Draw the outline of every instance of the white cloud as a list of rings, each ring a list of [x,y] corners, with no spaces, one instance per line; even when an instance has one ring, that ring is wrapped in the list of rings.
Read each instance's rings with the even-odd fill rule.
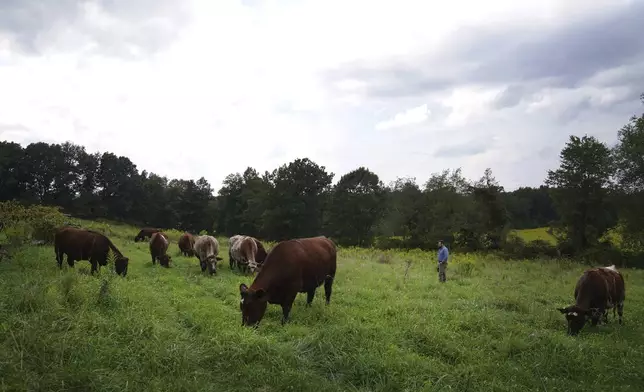
[[[37,39],[38,55],[20,50],[14,34],[4,32],[0,15],[0,124],[20,125],[16,129],[0,128],[0,139],[27,143],[35,141],[62,142],[68,140],[85,146],[91,151],[109,151],[129,157],[142,169],[178,178],[206,177],[217,190],[226,175],[252,166],[260,171],[271,170],[298,157],[309,157],[339,176],[361,164],[370,167],[387,182],[398,176],[416,176],[422,183],[431,172],[460,166],[477,177],[488,164],[510,188],[521,183],[535,185],[542,181],[546,169],[556,163],[557,155],[538,160],[531,153],[550,146],[557,152],[567,134],[582,129],[558,124],[566,108],[588,101],[593,108],[609,107],[624,101],[630,92],[612,84],[623,75],[637,76],[637,67],[605,71],[588,79],[587,85],[574,88],[550,88],[512,108],[496,109],[492,103],[506,86],[501,80],[496,86],[477,86],[465,81],[461,85],[430,88],[418,97],[373,97],[361,77],[330,81],[325,76],[328,71],[357,61],[375,66],[393,57],[401,64],[417,64],[426,53],[435,53],[433,65],[448,60],[439,53],[450,47],[452,37],[467,26],[530,26],[535,29],[556,29],[574,20],[593,17],[629,2],[598,0],[579,10],[581,2],[496,0],[484,3],[464,0],[437,2],[417,0],[366,1],[314,0],[288,1],[266,0],[251,8],[233,0],[192,0],[184,2],[159,1],[158,8],[124,9],[118,12],[89,4],[76,17],[63,20]],[[473,46],[473,61],[425,69],[433,77],[458,78],[458,72],[481,68]],[[481,142],[471,157],[434,155],[438,149]],[[586,120],[586,126],[617,128],[629,118],[622,111],[594,123]],[[405,135],[373,131],[404,127],[413,130]],[[516,149],[528,145],[530,154]],[[529,166],[530,176],[521,175]]]
[[[393,128],[404,127],[404,126],[420,124],[426,121],[431,113],[427,104],[423,104],[417,107],[411,108],[403,112],[397,114],[391,119],[377,123],[375,127],[378,130],[384,130]]]

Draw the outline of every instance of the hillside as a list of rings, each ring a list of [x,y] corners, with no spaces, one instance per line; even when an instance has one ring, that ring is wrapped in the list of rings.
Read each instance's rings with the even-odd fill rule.
[[[10,261],[0,262],[0,390],[131,391],[390,391],[421,390],[488,391],[513,390],[532,391],[643,390],[644,336],[644,271],[623,269],[626,281],[625,325],[619,326],[610,312],[610,323],[596,328],[586,327],[578,337],[567,337],[564,318],[555,308],[571,304],[574,285],[585,266],[560,262],[501,261],[488,256],[464,256],[454,253],[447,272],[447,284],[438,284],[434,252],[383,252],[365,249],[341,248],[331,305],[324,306],[322,288],[318,289],[312,308],[305,308],[305,294],[298,295],[291,314],[291,324],[280,326],[281,309],[271,304],[258,330],[241,327],[238,285],[252,280],[228,269],[227,240],[220,238],[222,261],[217,277],[202,276],[197,260],[180,256],[176,242],[179,232],[169,231],[174,265],[169,270],[151,264],[147,242],[133,243],[136,227],[85,222],[85,226],[103,229],[131,261],[127,278],[115,277],[107,267],[97,276],[89,276],[89,263],[83,260],[71,271],[64,262],[62,272],[57,268],[52,246],[28,246],[16,253]]]

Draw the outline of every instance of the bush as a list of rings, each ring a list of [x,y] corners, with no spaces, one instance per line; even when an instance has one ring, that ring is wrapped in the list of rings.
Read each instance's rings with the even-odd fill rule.
[[[396,249],[402,249],[404,246],[404,242],[401,238],[395,237],[377,237],[374,242],[374,247],[381,250]]]
[[[58,207],[51,207],[38,205],[28,206],[24,206],[14,201],[8,201],[6,202],[0,202],[0,216],[2,220],[0,223],[0,228],[12,245],[21,245],[29,241],[34,240],[41,241],[45,243],[53,243],[55,232],[56,229],[70,223],[74,223],[72,219],[60,212]]]

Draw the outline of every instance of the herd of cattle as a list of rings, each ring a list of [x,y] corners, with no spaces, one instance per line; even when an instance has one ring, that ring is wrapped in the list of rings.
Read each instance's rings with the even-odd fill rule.
[[[324,285],[326,304],[329,305],[337,263],[337,247],[331,240],[323,236],[288,240],[280,242],[267,252],[262,243],[252,236],[236,235],[229,239],[229,261],[231,270],[237,268],[244,273],[257,273],[251,286],[240,284],[240,308],[242,315],[242,325],[257,327],[265,312],[268,303],[281,305],[283,313],[282,325],[288,320],[292,305],[298,293],[307,293],[307,306],[311,306],[317,287]],[[622,324],[625,289],[624,276],[612,266],[587,269],[578,280],[574,290],[575,304],[558,310],[564,314],[568,324],[567,331],[569,335],[577,335],[588,321],[597,326],[603,316],[603,322],[608,322],[608,310],[612,308],[619,316],[619,324]],[[67,262],[72,268],[75,261],[90,260],[92,274],[101,266],[107,265],[109,250],[114,254],[114,266],[116,273],[126,277],[129,261],[106,236],[93,230],[64,227],[56,231],[54,247],[58,266],[62,268],[63,256],[67,254]],[[198,258],[202,272],[207,271],[212,275],[217,273],[217,262],[224,260],[219,255],[219,244],[215,237],[208,235],[194,235],[185,232],[178,241],[181,255]],[[149,248],[152,261],[166,267],[170,267],[171,257],[167,252],[169,244],[168,236],[159,229],[143,228],[134,238],[135,243],[149,238]]]
[[[280,242],[267,252],[262,243],[255,238],[244,235],[235,235],[229,239],[229,261],[231,270],[238,269],[244,273],[250,272],[257,275],[250,287],[240,283],[240,308],[242,315],[242,325],[257,327],[264,315],[268,303],[281,305],[283,314],[282,324],[288,321],[291,308],[298,293],[307,293],[307,306],[311,305],[316,289],[323,284],[327,306],[330,301],[333,281],[336,273],[337,259],[337,247],[331,240],[323,236],[288,240]],[[62,269],[63,257],[67,255],[68,266],[73,267],[75,261],[88,260],[91,265],[91,273],[96,272],[100,266],[107,266],[109,251],[113,254],[115,272],[123,277],[127,275],[129,258],[123,255],[107,236],[97,231],[66,226],[55,231],[54,248],[58,266]],[[215,237],[208,235],[194,235],[184,232],[178,241],[180,253],[185,256],[196,257],[199,261],[202,272],[208,271],[211,275],[217,274],[217,262],[224,260],[219,255],[219,243]],[[134,238],[135,243],[149,238],[149,248],[152,264],[158,263],[164,267],[169,267],[172,259],[167,252],[169,245],[168,236],[159,229],[143,228]]]

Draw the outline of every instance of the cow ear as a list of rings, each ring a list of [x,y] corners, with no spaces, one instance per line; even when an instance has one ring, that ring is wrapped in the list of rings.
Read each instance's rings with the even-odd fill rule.
[[[266,294],[265,290],[260,288],[261,289],[256,290],[255,293],[255,297],[260,300],[264,298]]]
[[[239,287],[241,296],[245,296],[248,292],[248,287],[243,283],[241,283]]]
[[[567,308],[558,308],[556,309],[562,313],[567,313],[568,309],[567,311]]]

